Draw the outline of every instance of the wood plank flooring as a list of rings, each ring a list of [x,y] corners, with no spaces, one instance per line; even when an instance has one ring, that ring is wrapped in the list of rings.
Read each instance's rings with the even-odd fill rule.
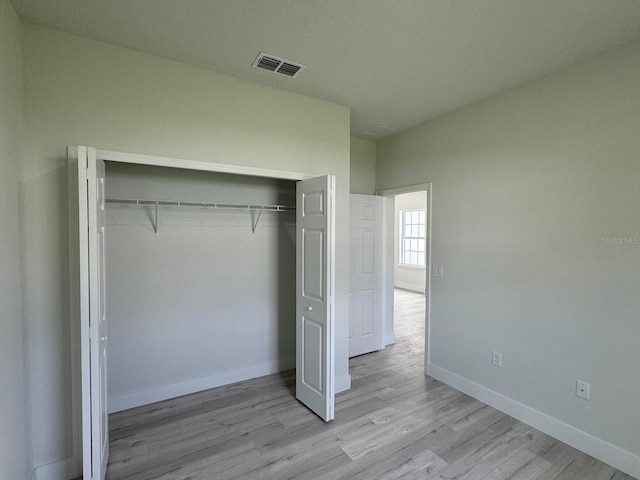
[[[326,424],[296,401],[294,396],[295,374],[291,371],[234,384],[114,414],[110,418],[110,457],[107,480],[232,480],[340,479],[505,480],[619,480],[632,478],[423,374],[424,323],[422,295],[402,290],[396,290],[396,344],[381,351],[350,359],[352,389],[336,396],[336,420]]]

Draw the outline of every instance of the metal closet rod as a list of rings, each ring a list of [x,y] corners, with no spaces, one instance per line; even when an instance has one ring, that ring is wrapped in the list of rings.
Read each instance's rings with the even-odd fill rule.
[[[276,205],[242,204],[231,203],[209,202],[179,201],[153,200],[129,199],[106,199],[107,204],[150,206],[196,207],[214,208],[225,209],[257,210],[280,211],[295,211],[297,206]]]

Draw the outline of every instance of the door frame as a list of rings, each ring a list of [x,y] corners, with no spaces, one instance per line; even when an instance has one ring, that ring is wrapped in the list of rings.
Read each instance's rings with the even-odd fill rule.
[[[70,304],[72,372],[73,454],[71,459],[73,467],[78,474],[83,471],[83,412],[81,358],[81,313],[79,289],[83,286],[80,280],[79,243],[77,237],[82,219],[78,219],[78,171],[77,167],[78,155],[78,146],[67,146],[68,168],[69,256]],[[223,173],[298,181],[311,179],[323,175],[227,164],[171,157],[167,157],[96,149],[96,158],[106,161],[143,165]]]
[[[395,216],[395,203],[394,199],[395,195],[425,191],[427,204],[425,209],[427,234],[426,240],[425,293],[425,338],[424,371],[425,375],[429,375],[431,344],[431,277],[432,264],[431,260],[432,246],[432,182],[419,184],[376,191],[376,195],[382,196],[385,201],[383,201],[382,229],[383,243],[383,290],[382,294],[383,302],[383,314],[390,319],[393,326],[394,296],[394,254]]]

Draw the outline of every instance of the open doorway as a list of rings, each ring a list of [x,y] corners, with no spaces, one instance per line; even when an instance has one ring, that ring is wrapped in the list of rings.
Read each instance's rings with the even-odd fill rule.
[[[409,354],[415,363],[423,365],[424,372],[428,375],[429,341],[430,270],[431,224],[431,184],[423,184],[378,192],[385,200],[383,220],[383,258],[384,280],[383,292],[384,302],[384,313],[388,343],[396,343],[409,350]]]
[[[424,364],[425,313],[426,269],[426,242],[427,235],[426,222],[427,196],[425,190],[395,195],[394,204],[394,334],[397,343],[401,343],[407,350],[411,363]]]

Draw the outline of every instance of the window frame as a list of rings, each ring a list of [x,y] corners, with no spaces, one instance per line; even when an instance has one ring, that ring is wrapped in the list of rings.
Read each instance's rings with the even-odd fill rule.
[[[399,210],[399,234],[398,265],[399,267],[424,270],[426,267],[426,209],[422,208],[408,208]],[[413,212],[417,213],[417,223],[411,217],[407,223],[406,213],[413,217]],[[416,261],[412,263],[411,258],[412,254],[416,254]],[[408,226],[411,231],[411,235],[405,235]],[[418,228],[417,236],[414,235],[414,228]],[[415,250],[411,244],[416,240]],[[409,248],[405,248],[407,240],[409,243]],[[410,261],[406,262],[408,254]],[[422,230],[422,236],[419,234]],[[423,258],[420,264],[420,258]]]

